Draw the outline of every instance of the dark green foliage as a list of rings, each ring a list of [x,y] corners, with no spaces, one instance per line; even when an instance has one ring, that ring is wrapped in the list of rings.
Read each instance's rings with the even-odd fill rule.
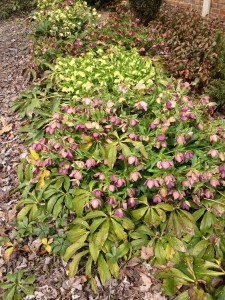
[[[140,19],[143,24],[147,25],[150,21],[155,19],[157,15],[159,10],[162,3],[162,0],[138,0],[140,1],[134,0],[129,0],[130,7],[132,12],[135,16],[136,17]]]
[[[212,81],[210,82],[209,93],[213,100],[217,102],[220,106],[225,106],[225,38],[224,34],[220,33],[219,33],[216,40],[217,46],[216,44],[217,50],[217,55],[218,55],[216,63],[214,65],[214,73]]]

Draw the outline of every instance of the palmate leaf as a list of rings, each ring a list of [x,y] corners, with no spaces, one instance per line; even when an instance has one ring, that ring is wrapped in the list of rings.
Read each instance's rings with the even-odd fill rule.
[[[106,148],[106,156],[108,163],[109,168],[112,169],[114,165],[116,160],[117,150],[117,142],[115,143],[110,143]]]

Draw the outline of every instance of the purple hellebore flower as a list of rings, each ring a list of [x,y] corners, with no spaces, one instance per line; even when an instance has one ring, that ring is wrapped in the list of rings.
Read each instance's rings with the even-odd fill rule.
[[[135,198],[131,197],[132,198],[128,198],[127,203],[127,205],[131,207],[132,208],[137,205],[138,202]]]
[[[185,141],[185,137],[182,135],[181,135],[177,137],[176,142],[179,144],[183,144],[187,141]]]
[[[219,151],[214,149],[210,149],[212,150],[209,150],[207,154],[212,156],[213,157],[217,157],[219,155]]]
[[[137,189],[135,188],[130,188],[128,191],[128,196],[131,197],[135,196],[135,195],[137,191]]]
[[[54,129],[50,127],[46,127],[45,129],[46,133],[53,134],[54,134],[55,129]]]
[[[119,178],[115,180],[115,184],[117,188],[118,187],[126,186],[126,182],[125,179]]]
[[[220,185],[220,181],[216,178],[212,178],[210,181],[210,185],[213,187],[216,187]]]
[[[162,198],[158,195],[154,195],[152,198],[153,203],[158,203],[162,202]]]
[[[189,151],[187,153],[186,151],[184,155],[185,159],[192,159],[193,157],[193,152]]]
[[[111,197],[107,200],[107,201],[110,206],[114,206],[117,202],[115,198]]]
[[[146,102],[145,101],[141,101],[137,103],[136,102],[135,107],[138,109],[142,109],[146,111],[147,111],[148,107]]]
[[[57,171],[60,173],[64,175],[67,175],[68,174],[68,170],[66,169],[61,168]]]
[[[190,208],[190,207],[186,202],[182,202],[180,207],[185,210],[189,210]]]
[[[157,141],[164,141],[166,139],[166,135],[165,134],[161,134],[157,136]]]
[[[116,209],[114,215],[115,216],[121,218],[123,218],[125,214],[122,209]]]
[[[184,161],[185,157],[183,153],[179,153],[174,156],[176,157],[174,157],[177,162],[181,162]]]
[[[208,189],[206,189],[204,193],[205,193],[205,197],[209,199],[214,197],[214,193]]]
[[[99,198],[104,194],[99,190],[95,190],[94,192],[93,190],[93,194]]]

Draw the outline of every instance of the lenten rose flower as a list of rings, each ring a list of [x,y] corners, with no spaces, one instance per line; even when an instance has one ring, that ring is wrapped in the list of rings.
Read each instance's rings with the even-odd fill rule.
[[[125,214],[122,209],[119,209],[115,210],[114,216],[116,216],[120,218],[123,218]]]
[[[85,167],[92,168],[90,167],[95,167],[96,163],[95,159],[91,158],[89,158],[88,160],[87,158],[85,165],[87,166]]]
[[[137,103],[136,102],[135,107],[138,109],[142,109],[146,111],[147,111],[148,107],[146,102],[145,101],[141,101]]]
[[[132,156],[128,157],[128,164],[131,164],[129,165],[134,164],[137,166],[139,161],[138,162],[138,158],[135,156]]]
[[[130,173],[129,177],[130,181],[136,182],[139,178],[142,178],[142,174],[141,176],[140,172],[136,172],[138,171]]]
[[[96,198],[94,200],[93,198],[90,202],[91,205],[93,209],[99,208],[97,207],[101,205],[101,200]]]

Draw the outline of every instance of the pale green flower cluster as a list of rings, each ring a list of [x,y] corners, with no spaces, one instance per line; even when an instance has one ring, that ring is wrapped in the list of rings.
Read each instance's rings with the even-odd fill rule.
[[[66,0],[68,1],[56,0],[51,1],[49,0],[38,0],[38,9],[35,14],[35,18],[38,23],[48,22],[50,27],[49,34],[56,37],[66,38],[84,30],[87,24],[91,25],[95,22],[98,17],[96,10],[88,7],[86,2],[78,0]]]

